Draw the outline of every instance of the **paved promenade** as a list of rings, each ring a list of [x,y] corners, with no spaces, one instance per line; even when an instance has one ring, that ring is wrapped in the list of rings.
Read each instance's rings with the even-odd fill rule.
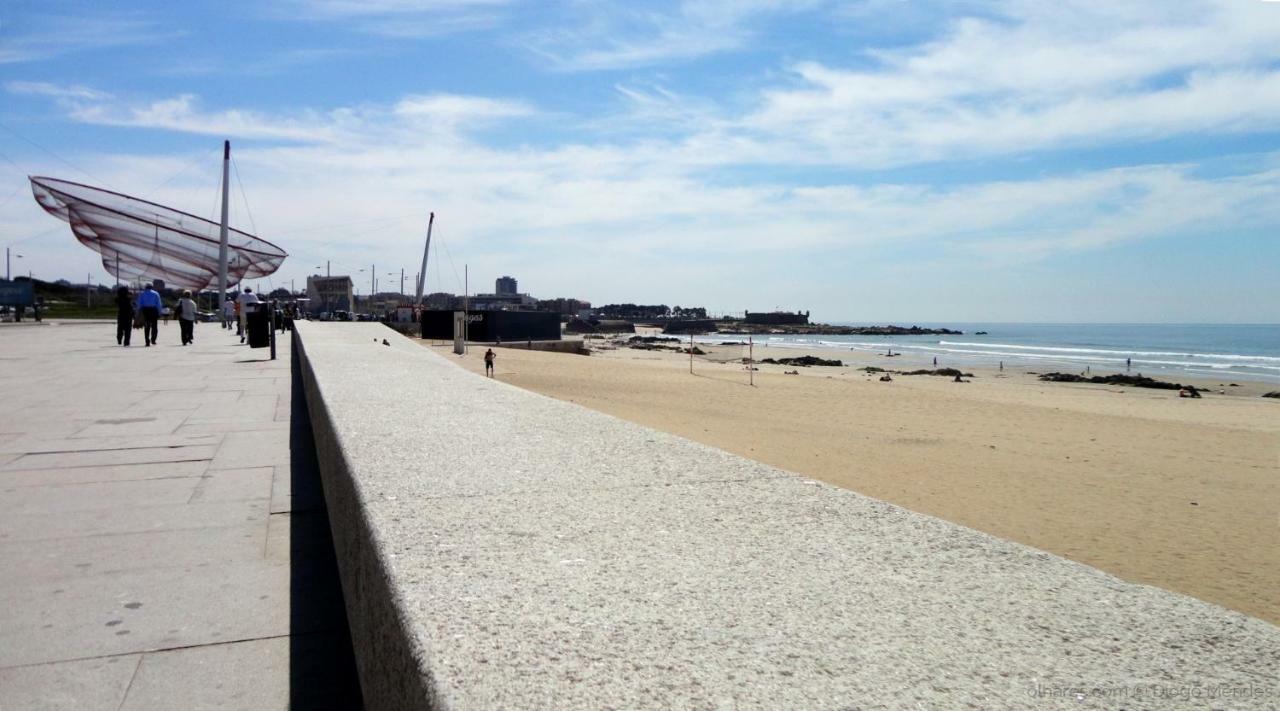
[[[304,398],[295,393],[288,337],[281,339],[277,361],[269,361],[267,349],[250,350],[216,324],[198,324],[195,346],[180,347],[177,323],[161,326],[161,346],[144,348],[138,331],[130,348],[115,346],[113,324],[0,325],[0,633],[0,709],[200,709],[349,708],[359,702]]]

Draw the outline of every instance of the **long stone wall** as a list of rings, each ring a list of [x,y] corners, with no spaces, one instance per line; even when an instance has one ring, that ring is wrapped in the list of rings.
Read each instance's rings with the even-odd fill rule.
[[[1185,596],[1124,581],[1079,564],[473,374],[376,323],[298,323],[297,336],[363,688],[369,709],[578,708],[1155,708],[1186,707],[1247,708],[1280,704],[1280,628]]]

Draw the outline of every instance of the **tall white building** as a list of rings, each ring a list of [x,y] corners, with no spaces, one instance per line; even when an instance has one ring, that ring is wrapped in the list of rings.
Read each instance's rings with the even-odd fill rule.
[[[354,306],[353,283],[349,276],[316,276],[307,277],[308,311],[313,314],[337,311],[352,311]]]

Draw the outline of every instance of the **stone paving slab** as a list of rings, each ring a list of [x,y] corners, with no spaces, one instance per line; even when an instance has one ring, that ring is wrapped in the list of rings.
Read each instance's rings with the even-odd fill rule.
[[[159,505],[187,503],[198,485],[199,479],[180,477],[71,484],[75,492],[69,491],[68,485],[59,486],[27,487],[17,496],[0,498],[0,517],[15,515],[56,515],[67,512],[118,508],[140,500]]]
[[[42,433],[18,436],[0,447],[3,451],[28,454],[84,452],[189,447],[193,446],[216,445],[222,441],[222,433],[194,433],[182,435],[173,435],[166,433],[140,435],[131,434],[112,437],[96,436],[81,436],[82,430],[78,430],[75,434],[68,436],[50,437]]]
[[[181,698],[183,711],[254,711],[265,708],[288,708],[290,696],[289,674],[290,639],[286,636],[213,645],[148,654],[141,662],[129,690],[129,697],[119,709],[123,711],[163,708]]]
[[[107,656],[289,634],[290,571],[287,565],[267,563],[260,544],[255,561],[214,564],[207,562],[194,563],[177,570],[165,567],[121,572],[116,574],[89,571],[81,578],[29,583],[21,590],[7,595],[9,605],[28,612],[22,619],[9,619],[0,631],[0,668],[79,658]]]
[[[96,467],[83,467],[59,469],[24,470],[0,470],[0,490],[23,486],[53,486],[110,481],[123,481],[201,476],[208,467],[208,461],[190,461],[186,462],[167,462]],[[0,464],[6,463],[4,457],[11,456],[10,462],[22,454],[9,455],[0,455]]]
[[[19,470],[84,467],[102,467],[123,464],[134,464],[203,461],[211,460],[217,450],[218,444],[204,445],[144,447],[117,449],[76,450],[57,452],[38,452],[26,453],[4,466],[2,470]]]
[[[1182,595],[1126,582],[1087,566],[481,377],[375,324],[299,324],[304,370],[366,700],[370,708],[1194,708],[1258,708],[1280,701],[1280,627]],[[393,347],[368,345],[385,336]]]
[[[121,655],[119,656],[0,669],[0,709],[30,711],[81,711],[85,709],[119,709],[143,655]]]
[[[192,565],[192,561],[217,565],[253,558],[262,548],[266,525],[262,522],[245,523],[224,527],[206,527],[98,536],[87,536],[40,540],[38,544],[22,541],[0,543],[0,570],[17,578],[28,581],[56,581],[97,575],[154,569],[182,570]],[[286,556],[281,562],[289,562]]]
[[[267,506],[261,501],[236,502],[186,503],[171,505],[160,505],[131,503],[128,508],[94,509],[64,512],[55,517],[44,514],[13,514],[0,520],[0,541],[30,541],[85,536],[96,536],[233,526],[245,522],[264,524],[267,514]]]
[[[200,325],[195,347],[177,346],[177,327],[161,328],[160,348],[117,348],[109,324],[8,330],[0,335],[0,574],[0,711],[35,709],[324,708],[304,701],[340,699],[343,709],[360,705],[333,567],[329,533],[305,408],[295,409],[290,340],[279,342],[280,360],[271,361],[219,328]],[[297,485],[312,507],[297,516],[290,506]]]
[[[198,482],[190,495],[189,502],[196,503],[239,501],[247,501],[271,498],[275,470],[275,466],[259,466],[259,467],[240,469],[218,469],[210,468]],[[282,466],[287,469],[287,461]]]

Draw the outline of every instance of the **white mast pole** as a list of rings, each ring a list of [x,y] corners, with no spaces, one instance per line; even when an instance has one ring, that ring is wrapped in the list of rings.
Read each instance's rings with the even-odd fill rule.
[[[428,231],[421,269],[417,283],[416,296],[416,304],[421,308],[424,296],[424,290],[431,237],[434,218],[434,212],[430,212]]]
[[[228,139],[224,143],[224,160],[222,182],[222,195],[218,275],[218,290],[217,305],[220,313],[224,301],[228,284],[228,230],[229,208],[229,171],[230,143]]]

